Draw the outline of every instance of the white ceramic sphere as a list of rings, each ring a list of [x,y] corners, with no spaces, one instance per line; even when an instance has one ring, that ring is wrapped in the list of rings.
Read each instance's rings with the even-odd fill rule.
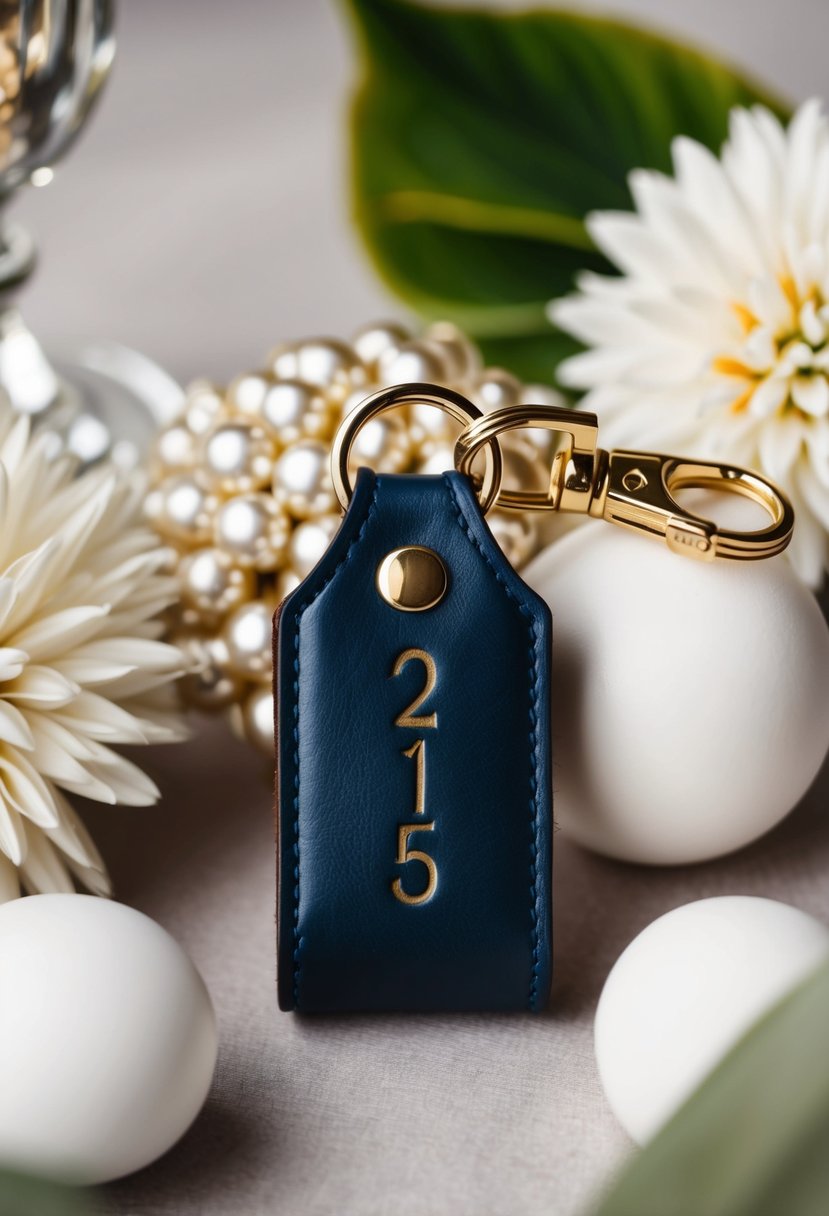
[[[616,858],[651,864],[688,864],[725,854],[749,843],[773,827],[797,804],[817,773],[829,744],[829,630],[816,602],[783,557],[747,563],[719,562],[704,564],[669,551],[664,545],[604,523],[588,522],[545,550],[521,574],[548,601],[554,618],[553,749],[556,770],[555,816],[563,831],[586,846]]]
[[[57,894],[18,899],[0,906],[0,1158],[36,1173],[61,1176],[86,1185],[108,1181],[142,1168],[168,1150],[188,1128],[206,1099],[215,1064],[218,1041],[214,1013],[205,985],[189,958],[165,930],[144,915],[126,906],[89,896]]]
[[[609,974],[598,1005],[595,1022],[595,1049],[599,1074],[607,1099],[620,1123],[634,1140],[644,1144],[665,1124],[747,1031],[829,956],[829,929],[797,908],[773,900],[747,896],[725,896],[698,901],[672,910],[646,927],[624,951]]]
[[[35,895],[0,906],[0,1158],[31,1170],[86,1183],[105,1182],[140,1169],[166,1152],[188,1128],[205,1101],[213,1075],[218,1044],[213,1007],[201,977],[184,951],[163,928],[132,908],[88,895]]]

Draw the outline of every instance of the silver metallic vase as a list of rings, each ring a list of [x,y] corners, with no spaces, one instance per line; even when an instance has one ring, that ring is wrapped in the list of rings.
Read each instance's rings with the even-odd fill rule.
[[[35,246],[24,228],[6,223],[2,209],[12,193],[26,182],[44,186],[51,178],[51,165],[65,152],[79,132],[99,96],[113,62],[115,47],[113,28],[114,0],[0,0],[0,384],[17,408],[63,434],[86,463],[108,452],[130,464],[146,447],[155,429],[177,409],[182,396],[179,387],[160,369],[135,352],[110,344],[95,344],[47,356],[14,304],[16,292],[34,268]]]

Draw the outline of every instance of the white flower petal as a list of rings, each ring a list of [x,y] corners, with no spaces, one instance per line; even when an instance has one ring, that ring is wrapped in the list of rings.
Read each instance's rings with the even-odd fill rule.
[[[112,893],[112,887],[107,871],[78,866],[69,859],[69,866],[77,881],[93,894],[103,898],[108,898]]]
[[[178,648],[168,643],[129,636],[99,638],[73,650],[71,661],[78,663],[88,662],[114,667],[120,666],[126,668],[124,672],[139,669],[151,670],[173,674],[180,674],[183,668],[183,656]]]
[[[14,705],[0,699],[0,741],[8,743],[15,747],[30,750],[35,746],[30,726],[25,717]]]
[[[816,417],[826,416],[829,411],[829,385],[824,375],[814,375],[810,376],[795,376],[791,383],[791,392],[793,400],[797,407],[807,413]]]
[[[58,817],[51,789],[27,758],[19,752],[8,749],[0,758],[0,797],[24,818],[41,827],[49,828],[57,825]]]
[[[813,424],[808,427],[805,437],[811,465],[814,474],[823,485],[829,486],[829,421],[823,419],[817,424]]]
[[[774,367],[778,355],[777,343],[770,328],[759,324],[751,332],[743,344],[739,352],[739,357],[753,371],[760,373],[771,371]]]
[[[19,872],[16,866],[0,850],[0,903],[17,897],[19,893]]]
[[[808,464],[801,461],[796,471],[796,479],[798,488],[805,504],[818,520],[823,528],[829,531],[829,488],[820,482]]]
[[[69,872],[53,846],[43,833],[29,831],[28,836],[28,849],[26,859],[21,871],[24,883],[28,891],[33,894],[50,893],[72,893],[75,888]]]
[[[781,409],[788,399],[790,388],[790,381],[784,378],[768,377],[759,384],[750,397],[748,408],[750,413],[757,418],[765,418]]]
[[[68,704],[76,697],[80,690],[78,685],[72,682],[53,668],[30,663],[16,679],[3,689],[3,695],[7,701],[12,701],[24,709],[34,708],[45,709],[59,708]]]
[[[655,279],[659,280],[663,277],[666,258],[671,258],[671,247],[651,231],[643,227],[634,216],[616,212],[593,212],[585,219],[588,232],[598,247],[628,275],[645,280]]]
[[[747,287],[747,299],[750,312],[764,325],[775,332],[791,330],[796,324],[792,302],[781,286],[777,279],[770,277],[759,277],[751,279]]]
[[[160,792],[156,784],[136,765],[124,757],[113,753],[113,761],[104,765],[90,765],[90,772],[112,789],[117,801],[122,805],[133,806],[145,806],[154,805],[160,797]]]
[[[11,608],[15,601],[16,595],[15,582],[4,574],[0,579],[0,631],[5,628],[8,615]],[[0,514],[0,519],[2,519],[2,514]]]
[[[46,833],[50,840],[75,864],[86,869],[104,872],[106,868],[102,857],[84,824],[69,802],[59,791],[55,791],[55,798],[59,811],[59,822],[57,826]]]
[[[24,669],[29,657],[25,651],[9,647],[0,647],[0,682],[13,681]]]
[[[792,467],[802,451],[804,439],[804,426],[796,416],[787,415],[774,424],[764,426],[760,429],[758,438],[759,452],[762,468],[772,480],[782,484],[787,481]]]
[[[155,785],[132,760],[124,760],[103,743],[165,741],[182,734],[170,683],[183,667],[181,653],[161,640],[165,627],[158,614],[177,598],[176,581],[164,573],[168,555],[141,519],[141,477],[126,477],[105,464],[79,475],[77,459],[52,452],[53,439],[43,431],[32,437],[28,420],[16,417],[0,399],[0,802],[0,867],[3,871],[3,896],[22,885],[29,891],[72,890],[77,881],[96,893],[108,894],[109,885],[102,859],[59,787],[109,803],[149,804],[159,796]]]
[[[90,739],[107,743],[117,742],[139,744],[147,742],[146,734],[138,720],[120,706],[100,695],[84,689],[72,702],[53,714],[54,720],[72,731],[84,734]]]
[[[80,605],[44,617],[24,627],[10,639],[12,644],[27,651],[32,661],[38,663],[45,663],[75,646],[87,641],[99,631],[100,622],[108,613],[109,605]]]
[[[2,783],[0,783],[0,850],[15,866],[20,866],[26,855],[27,844],[24,826],[18,813],[6,800]]]
[[[795,487],[790,484],[787,488],[795,513],[796,521],[792,539],[786,552],[799,578],[809,587],[816,589],[821,585],[827,557],[826,533]]]
[[[8,475],[13,477],[25,453],[28,443],[30,431],[30,421],[25,415],[18,415],[0,446],[0,459]]]
[[[673,139],[672,150],[677,179],[685,197],[701,219],[709,222],[716,233],[717,245],[725,250],[744,271],[756,263],[763,254],[753,239],[752,229],[747,223],[747,216],[738,195],[734,192],[720,162],[707,147],[682,135]]]
[[[811,296],[805,302],[801,308],[799,315],[799,325],[806,339],[812,347],[819,346],[826,340],[827,332],[826,324],[818,315],[814,300]]]

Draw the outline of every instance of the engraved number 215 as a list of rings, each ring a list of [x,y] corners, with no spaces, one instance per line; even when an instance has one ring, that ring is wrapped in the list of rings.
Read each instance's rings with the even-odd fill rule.
[[[410,838],[415,834],[434,830],[435,822],[402,823],[398,828],[397,865],[405,865],[411,862],[419,862],[426,868],[427,884],[423,891],[413,895],[404,888],[400,877],[396,878],[390,883],[393,894],[401,903],[412,906],[426,903],[437,889],[438,875],[436,863],[430,855],[421,849],[409,847]],[[437,728],[437,713],[421,714],[417,712],[434,689],[437,673],[435,661],[427,651],[410,647],[397,657],[392,669],[392,677],[397,677],[410,662],[418,662],[423,666],[425,673],[424,688],[395,720],[396,726],[433,730]],[[415,762],[415,802],[414,813],[419,816],[426,814],[426,739],[419,738],[401,753]]]

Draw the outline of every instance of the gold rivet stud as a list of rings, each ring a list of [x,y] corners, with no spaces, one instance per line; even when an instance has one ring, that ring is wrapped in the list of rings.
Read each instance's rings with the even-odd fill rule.
[[[379,594],[390,605],[398,610],[406,612],[419,612],[432,608],[442,600],[448,587],[447,573],[441,558],[433,550],[420,546],[406,546],[389,552],[377,568],[376,583]]]

